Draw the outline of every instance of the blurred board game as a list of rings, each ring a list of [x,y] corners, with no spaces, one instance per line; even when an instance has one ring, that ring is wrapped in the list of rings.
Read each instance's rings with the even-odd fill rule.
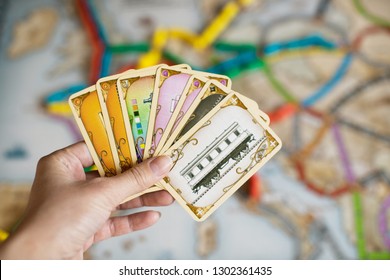
[[[36,163],[40,157],[81,139],[67,102],[70,95],[96,82],[99,78],[132,69],[163,63],[171,65],[185,63],[195,69],[229,76],[233,82],[233,89],[244,94],[257,102],[260,109],[269,114],[273,128],[283,141],[283,148],[257,175],[252,177],[240,190],[203,223],[194,222],[177,204],[161,209],[162,217],[155,227],[99,243],[88,251],[88,257],[95,259],[390,259],[390,88],[390,1],[382,0],[144,0],[32,0],[2,0],[0,4],[0,31],[1,35],[0,82],[2,86],[0,108],[0,240],[17,226],[28,197],[29,188],[34,177]]]

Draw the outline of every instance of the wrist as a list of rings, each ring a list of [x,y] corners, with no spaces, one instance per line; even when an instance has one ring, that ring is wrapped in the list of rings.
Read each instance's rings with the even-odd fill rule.
[[[56,257],[49,254],[51,250],[41,244],[45,244],[45,241],[35,237],[37,237],[33,230],[22,230],[19,228],[16,232],[10,235],[8,239],[3,242],[0,246],[0,259],[52,259]]]
[[[1,244],[0,249],[0,259],[37,259],[39,256],[35,256],[37,252],[37,248],[35,248],[36,244],[34,244],[34,241],[29,240],[21,234],[16,233],[11,235],[8,239]]]

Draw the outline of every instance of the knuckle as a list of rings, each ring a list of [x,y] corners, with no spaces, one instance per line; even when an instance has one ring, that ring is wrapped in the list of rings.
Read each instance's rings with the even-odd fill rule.
[[[128,170],[128,176],[130,176],[130,181],[140,187],[149,187],[151,184],[150,179],[152,178],[151,177],[145,169],[140,167],[141,166],[136,166]]]
[[[97,187],[95,186],[104,186],[111,187],[112,184],[110,180],[106,180],[108,179],[105,177],[96,177],[98,178],[94,178],[89,181],[89,184],[95,188]]]
[[[72,170],[78,166],[79,164],[79,162],[72,152],[71,152],[69,148],[67,148],[60,150],[56,151],[49,156],[51,156],[53,161],[55,161],[59,162],[67,169]]]
[[[68,170],[72,171],[77,169],[80,168],[81,164],[77,157],[72,153],[72,151],[67,148],[59,150],[58,150],[40,158],[37,164],[37,169],[42,170],[53,167],[54,166],[58,168],[60,168],[64,170]]]
[[[52,164],[53,160],[53,154],[49,154],[49,155],[44,156],[40,158],[37,164],[37,169],[41,169],[42,168],[44,169]]]

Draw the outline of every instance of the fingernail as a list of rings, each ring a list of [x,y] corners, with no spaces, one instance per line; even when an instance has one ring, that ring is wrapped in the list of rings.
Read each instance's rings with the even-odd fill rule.
[[[173,163],[171,158],[168,156],[161,156],[153,159],[150,163],[150,167],[152,171],[156,177],[161,177],[168,173],[169,172],[171,168]]]
[[[155,221],[156,222],[158,222],[160,220],[161,216],[161,212],[156,212]]]

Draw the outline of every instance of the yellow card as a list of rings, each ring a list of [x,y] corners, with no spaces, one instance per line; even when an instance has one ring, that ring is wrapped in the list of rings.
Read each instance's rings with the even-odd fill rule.
[[[101,176],[113,176],[117,174],[121,171],[119,163],[118,153],[111,148],[116,145],[115,144],[112,134],[107,133],[105,124],[97,92],[95,86],[91,86],[70,96],[69,102],[73,115],[91,154]]]
[[[124,74],[119,74],[99,79],[96,86],[106,128],[108,134],[112,133],[115,141],[113,150],[117,150],[121,169],[122,172],[129,169],[135,164],[137,159],[133,137],[128,138],[128,131],[126,131],[126,127],[124,119],[121,105],[117,85],[117,79]],[[134,70],[130,70],[125,73],[129,73]]]

